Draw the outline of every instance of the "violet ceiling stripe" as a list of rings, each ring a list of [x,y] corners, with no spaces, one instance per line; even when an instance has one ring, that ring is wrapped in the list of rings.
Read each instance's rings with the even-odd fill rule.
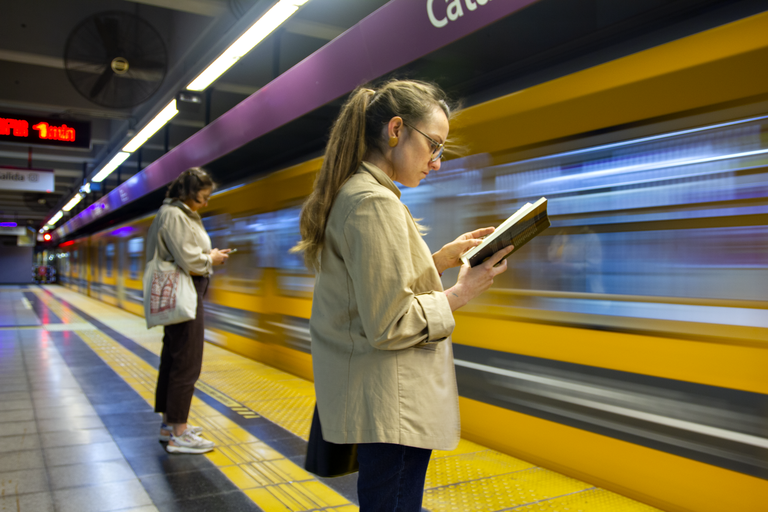
[[[55,231],[59,238],[74,232],[105,214],[110,213],[150,192],[166,185],[189,167],[204,165],[281,126],[349,92],[359,85],[388,73],[521,9],[538,0],[393,0],[278,77],[73,218]],[[458,16],[457,4],[461,7],[462,16]]]

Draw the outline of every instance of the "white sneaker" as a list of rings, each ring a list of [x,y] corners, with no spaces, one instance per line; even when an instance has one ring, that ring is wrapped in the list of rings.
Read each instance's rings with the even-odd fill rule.
[[[171,434],[169,443],[166,448],[167,451],[171,453],[184,453],[199,454],[208,452],[214,449],[215,443],[204,439],[193,433],[188,427],[181,436],[176,436]]]
[[[161,430],[159,436],[159,440],[162,442],[169,442],[171,438],[172,427],[162,422],[161,426]],[[187,428],[194,434],[199,436],[203,433],[203,428],[199,426],[193,426],[187,423]],[[164,434],[163,431],[169,432],[168,434]]]

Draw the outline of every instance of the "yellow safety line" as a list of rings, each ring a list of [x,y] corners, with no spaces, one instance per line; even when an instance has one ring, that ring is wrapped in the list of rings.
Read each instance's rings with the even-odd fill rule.
[[[545,469],[462,439],[458,448],[450,452],[435,451],[430,462],[425,488],[424,507],[431,511],[482,511],[503,510],[593,512],[659,512],[655,508]],[[269,511],[337,510],[346,512],[356,510],[356,506],[208,405],[195,398],[189,420],[204,427],[207,437],[217,443],[217,450],[206,455],[231,481],[263,509]],[[240,414],[260,415],[303,438],[307,438],[315,399],[313,384],[308,381],[208,344],[205,350],[203,370],[197,387]],[[132,352],[99,331],[90,330],[77,332],[112,368],[152,405],[157,371]],[[161,330],[148,337],[142,319],[60,287],[52,289],[54,293],[155,353],[159,355]],[[55,313],[70,314],[69,322],[83,321],[45,293],[37,293]]]

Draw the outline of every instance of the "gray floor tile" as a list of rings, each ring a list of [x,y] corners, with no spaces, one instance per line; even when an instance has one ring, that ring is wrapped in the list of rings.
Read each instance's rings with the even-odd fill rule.
[[[128,480],[132,480],[137,478],[130,466],[125,460],[116,460],[114,461],[97,462],[93,463],[54,467],[49,469],[49,476],[52,489],[59,489],[88,486],[96,485]]]
[[[25,421],[34,420],[34,411],[31,409],[25,409],[21,410],[5,411],[0,412],[0,423]]]
[[[146,506],[135,508],[125,509],[121,509],[116,512],[158,512],[158,508],[153,505],[148,505],[150,506]]]
[[[28,450],[24,451],[20,451],[0,453],[0,472],[5,472],[19,470],[41,468],[45,468],[45,463],[42,450]]]
[[[76,394],[64,396],[59,396],[36,398],[34,400],[34,406],[37,408],[61,407],[75,405],[90,405],[90,402],[83,392]]]
[[[17,512],[54,512],[54,508],[52,495],[46,492],[31,494],[15,495],[0,497],[0,511]]]
[[[32,398],[30,392],[26,391],[7,392],[3,389],[0,393],[0,402],[22,400],[28,400]]]
[[[83,445],[110,442],[113,440],[106,428],[97,429],[59,431],[57,432],[48,432],[40,434],[41,443],[44,448],[49,448],[62,446]]]
[[[82,389],[68,388],[61,388],[63,389],[41,390],[34,390],[30,392],[34,400],[40,399],[44,399],[52,397],[61,397],[77,395],[82,395],[83,393]]]
[[[86,416],[96,416],[97,414],[91,405],[71,405],[73,406],[55,407],[50,407],[37,409],[36,414],[38,420],[53,419],[58,419],[65,421],[71,418]]]
[[[43,450],[48,467],[81,464],[85,463],[124,459],[122,453],[114,442],[87,445],[49,448]]]
[[[54,496],[58,512],[108,512],[152,505],[152,502],[141,484],[138,480],[134,480],[89,487],[74,488],[54,491]]]
[[[19,470],[0,473],[0,496],[7,496],[13,494],[25,494],[48,491],[48,480],[47,473],[45,468],[37,468],[35,469]]]
[[[4,393],[7,392],[23,392],[31,390],[28,383],[24,382],[25,383],[13,384],[3,385],[2,388]]]
[[[32,420],[27,421],[13,422],[7,422],[0,424],[0,437],[34,434],[37,432],[37,427],[36,422]]]
[[[0,437],[0,453],[21,451],[28,450],[35,450],[41,448],[39,436],[34,432],[33,434],[21,435],[14,436]]]
[[[80,417],[70,418],[65,421],[61,419],[56,419],[38,420],[37,425],[38,431],[42,433],[47,432],[70,431],[82,430],[96,428],[104,428],[104,424],[98,416],[82,416]]]
[[[0,402],[0,412],[16,410],[31,409],[35,408],[31,400],[17,400],[15,401],[10,401]]]

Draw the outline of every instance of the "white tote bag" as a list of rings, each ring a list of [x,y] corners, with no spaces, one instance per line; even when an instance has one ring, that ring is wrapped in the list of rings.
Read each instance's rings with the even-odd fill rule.
[[[149,328],[159,325],[171,325],[195,319],[197,307],[197,293],[190,275],[173,262],[161,261],[157,256],[157,249],[153,258],[146,266],[143,281],[145,319]]]

